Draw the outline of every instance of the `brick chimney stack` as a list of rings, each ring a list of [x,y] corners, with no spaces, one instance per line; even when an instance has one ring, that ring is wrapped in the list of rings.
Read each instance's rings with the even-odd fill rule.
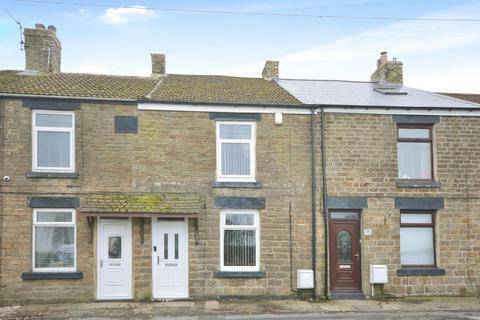
[[[25,46],[26,70],[37,71],[41,73],[57,73],[61,72],[61,44],[56,35],[56,30],[55,26],[51,25],[46,28],[43,24],[37,23],[34,28],[27,28],[24,30]]]
[[[380,53],[380,57],[377,61],[377,68],[371,76],[371,81],[385,81],[393,83],[403,84],[403,62],[397,61],[394,57],[392,61],[388,61],[388,57],[386,51]]]
[[[269,81],[279,77],[279,62],[277,61],[271,61],[267,60],[264,67],[262,74],[263,79],[265,80],[269,80]]]
[[[165,54],[161,54],[153,53],[151,54],[152,72],[152,77],[157,77],[162,76],[166,74],[166,59]]]

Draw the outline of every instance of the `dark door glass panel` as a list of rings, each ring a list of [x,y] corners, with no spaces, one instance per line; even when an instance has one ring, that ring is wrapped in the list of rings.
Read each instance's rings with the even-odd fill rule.
[[[337,243],[337,255],[338,263],[341,264],[351,264],[352,262],[352,238],[351,234],[347,231],[341,231],[337,233],[336,241]]]
[[[164,259],[167,260],[168,258],[168,235],[166,232],[164,235]]]
[[[122,255],[122,244],[121,237],[119,236],[111,236],[113,237],[109,237],[108,248],[108,258],[111,259],[121,259]]]

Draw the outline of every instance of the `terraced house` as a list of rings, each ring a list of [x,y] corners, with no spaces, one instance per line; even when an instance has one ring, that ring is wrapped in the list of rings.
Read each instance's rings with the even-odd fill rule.
[[[127,299],[139,300],[255,296],[369,297],[380,293],[398,296],[417,295],[474,295],[480,291],[480,191],[480,105],[466,100],[479,99],[476,95],[450,97],[403,86],[402,64],[382,54],[370,82],[297,80],[279,79],[278,62],[267,61],[261,78],[167,74],[164,55],[152,54],[152,77],[138,77],[61,73],[61,46],[55,27],[39,25],[25,31],[26,71],[0,70],[0,148],[1,152],[0,219],[0,303],[40,302]]]

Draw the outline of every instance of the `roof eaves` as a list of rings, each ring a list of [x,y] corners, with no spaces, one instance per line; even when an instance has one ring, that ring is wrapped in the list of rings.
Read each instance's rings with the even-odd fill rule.
[[[73,100],[84,101],[91,101],[114,102],[121,102],[136,103],[139,99],[120,98],[96,97],[74,96],[66,96],[44,95],[31,94],[13,93],[6,93],[0,92],[0,97],[13,98],[28,98],[51,99]]]
[[[148,103],[171,104],[177,104],[182,105],[180,104],[195,105],[202,105],[225,106],[229,106],[236,107],[234,106],[243,107],[247,106],[256,107],[263,107],[268,108],[266,107],[293,108],[311,108],[311,106],[306,104],[301,103],[297,104],[276,104],[244,103],[222,102],[204,102],[182,101],[176,101],[156,99],[155,98],[151,99],[143,98],[145,99],[138,99],[138,103]]]

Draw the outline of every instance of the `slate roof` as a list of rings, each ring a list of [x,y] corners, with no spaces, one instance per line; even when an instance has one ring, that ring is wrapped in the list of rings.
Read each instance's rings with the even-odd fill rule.
[[[458,99],[454,97],[436,93],[425,91],[404,86],[393,86],[389,84],[373,82],[348,81],[330,80],[311,80],[279,79],[275,81],[302,102],[306,104],[316,105],[317,104],[341,106],[390,107],[421,108],[455,108],[480,109],[480,104]]]
[[[182,75],[170,74],[160,78],[71,73],[66,73],[27,75],[20,71],[5,70],[0,72],[0,93],[73,97],[94,98],[154,100],[168,102],[237,104],[270,105],[301,105],[299,101],[280,87],[277,83],[259,78],[251,78],[208,75]]]

